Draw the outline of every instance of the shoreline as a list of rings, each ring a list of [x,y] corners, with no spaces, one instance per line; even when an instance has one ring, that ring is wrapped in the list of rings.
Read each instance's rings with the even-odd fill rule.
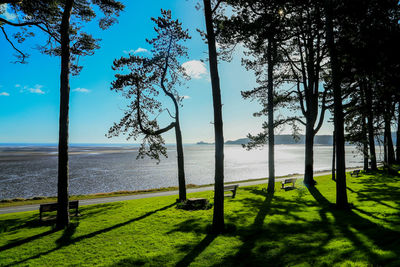
[[[178,194],[178,187],[165,187],[163,188],[159,188],[143,190],[129,191],[120,191],[104,193],[100,193],[81,195],[71,195],[69,200],[80,200],[83,205],[98,204],[140,198],[152,197],[166,195],[173,195]],[[0,200],[0,214],[10,213],[6,211],[16,207],[18,210],[13,212],[32,210],[37,209],[39,204],[48,203],[57,201],[57,196],[45,197],[36,196],[28,199],[20,198]],[[256,178],[254,179],[249,179],[229,182],[225,182],[226,185],[233,184],[238,184],[242,186],[247,186],[267,183],[268,178]],[[213,190],[214,184],[197,185],[193,184],[187,184],[188,193],[190,193],[202,191]],[[290,174],[288,175],[275,177],[277,183],[278,182],[289,177],[302,180],[304,174]],[[331,174],[331,170],[319,171],[315,171],[314,174],[315,177],[327,175]],[[363,167],[352,167],[350,168],[346,168],[346,173],[355,169],[359,169]],[[20,210],[18,208],[25,206],[29,208]]]

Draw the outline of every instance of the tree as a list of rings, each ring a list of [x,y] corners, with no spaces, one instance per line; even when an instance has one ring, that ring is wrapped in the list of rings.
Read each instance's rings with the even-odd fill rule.
[[[0,28],[5,39],[17,53],[16,56],[17,60],[13,63],[19,63],[26,64],[26,59],[30,56],[17,47],[12,39],[13,39],[18,43],[23,43],[27,38],[35,36],[35,33],[29,29],[34,27],[48,35],[49,39],[46,44],[50,44],[52,40],[56,42],[60,42],[60,40],[55,38],[54,34],[49,31],[47,21],[56,19],[55,9],[52,6],[53,2],[45,5],[40,1],[32,3],[26,3],[22,4],[22,1],[16,1],[10,0],[8,1],[0,1],[0,14],[9,11],[18,20],[15,22],[11,21],[4,18],[0,18]],[[7,27],[19,29],[18,31],[12,35],[11,39],[7,31]],[[35,16],[29,16],[26,14],[35,14]]]
[[[124,116],[119,123],[110,128],[108,137],[117,136],[121,133],[129,132],[128,138],[137,138],[140,134],[144,134],[143,142],[139,151],[138,157],[148,156],[159,160],[159,154],[167,156],[163,138],[160,135],[173,128],[175,129],[177,155],[179,190],[179,201],[186,201],[186,190],[184,166],[184,157],[182,139],[179,116],[179,106],[184,98],[180,97],[176,87],[182,83],[182,79],[188,78],[180,63],[180,59],[187,56],[187,48],[180,44],[190,38],[187,31],[183,29],[181,23],[177,20],[171,20],[171,11],[161,10],[162,16],[156,19],[152,18],[156,25],[155,29],[157,36],[150,40],[146,40],[148,44],[153,46],[152,52],[153,54],[150,58],[131,55],[126,58],[123,57],[114,61],[113,69],[123,71],[129,69],[131,73],[125,74],[115,74],[116,79],[112,84],[112,90],[119,91],[123,93],[126,98],[133,99]],[[175,111],[174,117],[170,114],[174,121],[164,128],[159,129],[157,119],[150,119],[151,114],[163,111],[161,103],[156,99],[160,90],[172,101]]]
[[[295,98],[288,98],[292,103],[296,103],[304,118],[304,120],[295,116],[288,121],[297,121],[305,127],[305,168],[304,183],[308,186],[312,186],[316,183],[313,178],[313,154],[314,138],[322,126],[327,108],[327,100],[328,86],[321,88],[320,84],[323,78],[327,75],[326,68],[326,61],[327,51],[325,41],[324,17],[321,2],[317,1],[308,1],[298,2],[294,1],[292,5],[286,11],[290,21],[287,27],[288,33],[291,37],[288,41],[279,46],[285,56],[284,61],[287,62],[287,68],[282,68],[282,72],[278,74],[284,77],[288,83],[294,83],[296,88],[296,93]]]
[[[59,144],[58,149],[58,206],[56,227],[59,229],[64,228],[69,224],[69,195],[68,191],[69,179],[68,141],[69,121],[69,95],[70,91],[69,80],[70,73],[77,75],[82,68],[77,64],[77,60],[80,56],[93,55],[95,49],[99,48],[98,39],[94,39],[91,35],[83,31],[83,24],[90,21],[96,17],[96,13],[93,9],[96,5],[104,15],[99,21],[99,28],[106,29],[117,21],[115,18],[124,7],[121,3],[115,0],[54,0],[20,1],[4,1],[10,4],[15,13],[22,16],[24,21],[15,24],[1,19],[1,23],[13,26],[36,26],[48,34],[49,38],[46,44],[39,47],[41,52],[48,55],[61,57],[60,90]]]
[[[400,101],[398,102],[397,117],[397,123],[396,140],[396,164],[400,164]]]
[[[235,47],[237,43],[241,43],[249,50],[245,53],[248,57],[242,60],[243,65],[248,69],[254,70],[259,86],[251,90],[242,91],[243,98],[257,99],[262,106],[262,110],[254,114],[254,116],[266,115],[269,120],[262,125],[264,131],[255,136],[248,134],[250,141],[245,147],[248,149],[264,145],[268,141],[268,163],[269,171],[267,192],[274,192],[275,182],[274,145],[274,129],[284,122],[280,121],[274,119],[274,109],[283,102],[284,98],[276,90],[277,83],[274,78],[274,73],[278,63],[278,44],[284,40],[282,23],[285,1],[252,1],[230,0],[225,2],[233,8],[233,15],[229,17],[223,17],[216,23],[220,26],[218,30],[218,40],[220,44]]]
[[[334,123],[335,135],[336,157],[336,203],[337,207],[343,209],[348,208],[345,165],[345,153],[344,126],[343,109],[342,100],[341,83],[340,78],[337,52],[335,47],[333,27],[333,13],[332,0],[325,0],[326,30],[326,40],[328,47],[330,57],[331,75],[334,97]]]
[[[214,117],[215,150],[215,182],[214,199],[213,222],[212,230],[217,233],[224,231],[224,193],[223,189],[224,185],[224,168],[223,164],[224,160],[224,145],[223,130],[222,109],[220,83],[218,72],[218,62],[216,48],[213,14],[221,2],[219,0],[212,9],[210,0],[203,0],[206,26],[206,35],[209,55],[209,61],[211,80],[213,101]]]
[[[394,115],[395,103],[397,98],[398,74],[396,70],[399,66],[398,40],[399,28],[398,20],[399,16],[399,4],[392,1],[373,1],[358,0],[345,3],[334,2],[335,15],[336,43],[341,70],[342,81],[346,79],[350,85],[343,94],[351,95],[353,105],[344,106],[347,125],[351,139],[362,144],[365,161],[364,166],[367,170],[367,160],[371,160],[371,169],[376,170],[375,136],[379,135],[380,130],[384,129],[385,154],[388,161],[393,162],[394,154],[390,131],[390,125]],[[367,153],[368,145],[370,153]]]

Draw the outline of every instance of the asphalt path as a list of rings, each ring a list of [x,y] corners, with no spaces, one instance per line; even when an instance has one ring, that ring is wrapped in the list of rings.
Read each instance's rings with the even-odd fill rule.
[[[79,205],[81,206],[114,202],[121,201],[136,199],[149,198],[154,197],[165,196],[178,195],[180,191],[176,190],[171,191],[165,191],[161,192],[140,194],[114,197],[79,200]],[[10,207],[0,208],[0,214],[12,213],[39,210],[40,204],[34,204],[32,205],[27,205]],[[243,182],[238,181],[239,186],[248,186],[255,185],[264,184],[268,182],[268,178],[260,180]],[[187,189],[187,193],[192,193],[196,192],[209,191],[214,189],[214,186],[205,186],[207,187],[202,187],[190,189]],[[293,176],[281,178],[277,178],[275,182],[279,182],[286,179],[295,178],[303,178],[303,175],[293,175]],[[329,171],[325,172],[320,172],[314,173],[314,177],[326,175],[332,173]],[[345,171],[349,171],[353,169],[348,169]]]

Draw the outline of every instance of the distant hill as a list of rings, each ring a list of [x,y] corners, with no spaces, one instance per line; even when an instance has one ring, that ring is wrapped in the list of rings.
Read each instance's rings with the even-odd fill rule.
[[[202,141],[195,143],[198,145],[211,145],[215,143],[209,143]]]
[[[275,135],[275,143],[276,145],[285,144],[305,144],[305,137],[304,135],[300,135],[298,140],[295,140],[292,135]],[[314,139],[314,144],[317,145],[332,145],[333,143],[333,136],[331,135],[316,135]],[[249,142],[249,138],[239,138],[241,139],[233,140],[229,140],[225,142],[225,144],[234,145],[241,145],[246,144]],[[201,145],[210,145],[215,143],[209,143],[201,141],[196,144]],[[395,145],[396,143],[396,133],[392,133],[392,138]],[[346,145],[350,145],[350,143],[346,142]]]
[[[275,144],[279,145],[280,144],[304,144],[305,142],[305,136],[301,135],[299,140],[295,140],[292,135],[276,135],[275,138]],[[324,145],[331,145],[332,143],[332,136],[330,135],[317,135],[314,140],[315,144]],[[241,139],[233,140],[229,140],[225,142],[225,144],[232,145],[241,145],[246,144],[249,142],[249,138],[239,138]],[[209,143],[201,141],[196,143],[199,145],[210,145],[214,143]]]
[[[279,145],[280,144],[305,144],[305,136],[303,135],[299,136],[298,140],[294,139],[292,135],[276,135],[275,138],[275,144]],[[332,145],[332,136],[330,135],[317,135],[316,137],[315,135],[314,143],[317,145]],[[224,143],[227,144],[236,144],[240,145],[249,143],[249,139],[248,138],[239,138],[241,139],[234,140],[230,140]]]
[[[229,140],[224,143],[226,144],[237,144],[239,145],[246,144],[250,141],[249,138],[239,138],[241,139],[233,140]]]

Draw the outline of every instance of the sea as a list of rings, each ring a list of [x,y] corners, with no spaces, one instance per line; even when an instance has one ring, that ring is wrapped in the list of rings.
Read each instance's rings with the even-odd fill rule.
[[[70,153],[69,173],[70,177],[69,191],[71,195],[89,194],[129,190],[143,190],[174,186],[178,186],[177,173],[176,150],[174,145],[167,145],[168,158],[161,158],[160,162],[148,158],[137,159],[138,145],[114,145],[72,144],[69,149]],[[57,192],[57,144],[0,144],[0,199],[23,198],[29,198],[37,196],[55,196]],[[268,147],[247,151],[239,145],[224,145],[224,156],[225,180],[227,182],[261,178],[268,177]],[[214,145],[184,145],[184,152],[186,183],[199,185],[210,184],[214,182]],[[275,164],[276,176],[304,173],[304,144],[275,145]],[[314,171],[323,171],[330,170],[332,163],[332,147],[322,145],[314,147]],[[362,166],[362,156],[354,146],[346,146],[346,167],[357,167]]]

